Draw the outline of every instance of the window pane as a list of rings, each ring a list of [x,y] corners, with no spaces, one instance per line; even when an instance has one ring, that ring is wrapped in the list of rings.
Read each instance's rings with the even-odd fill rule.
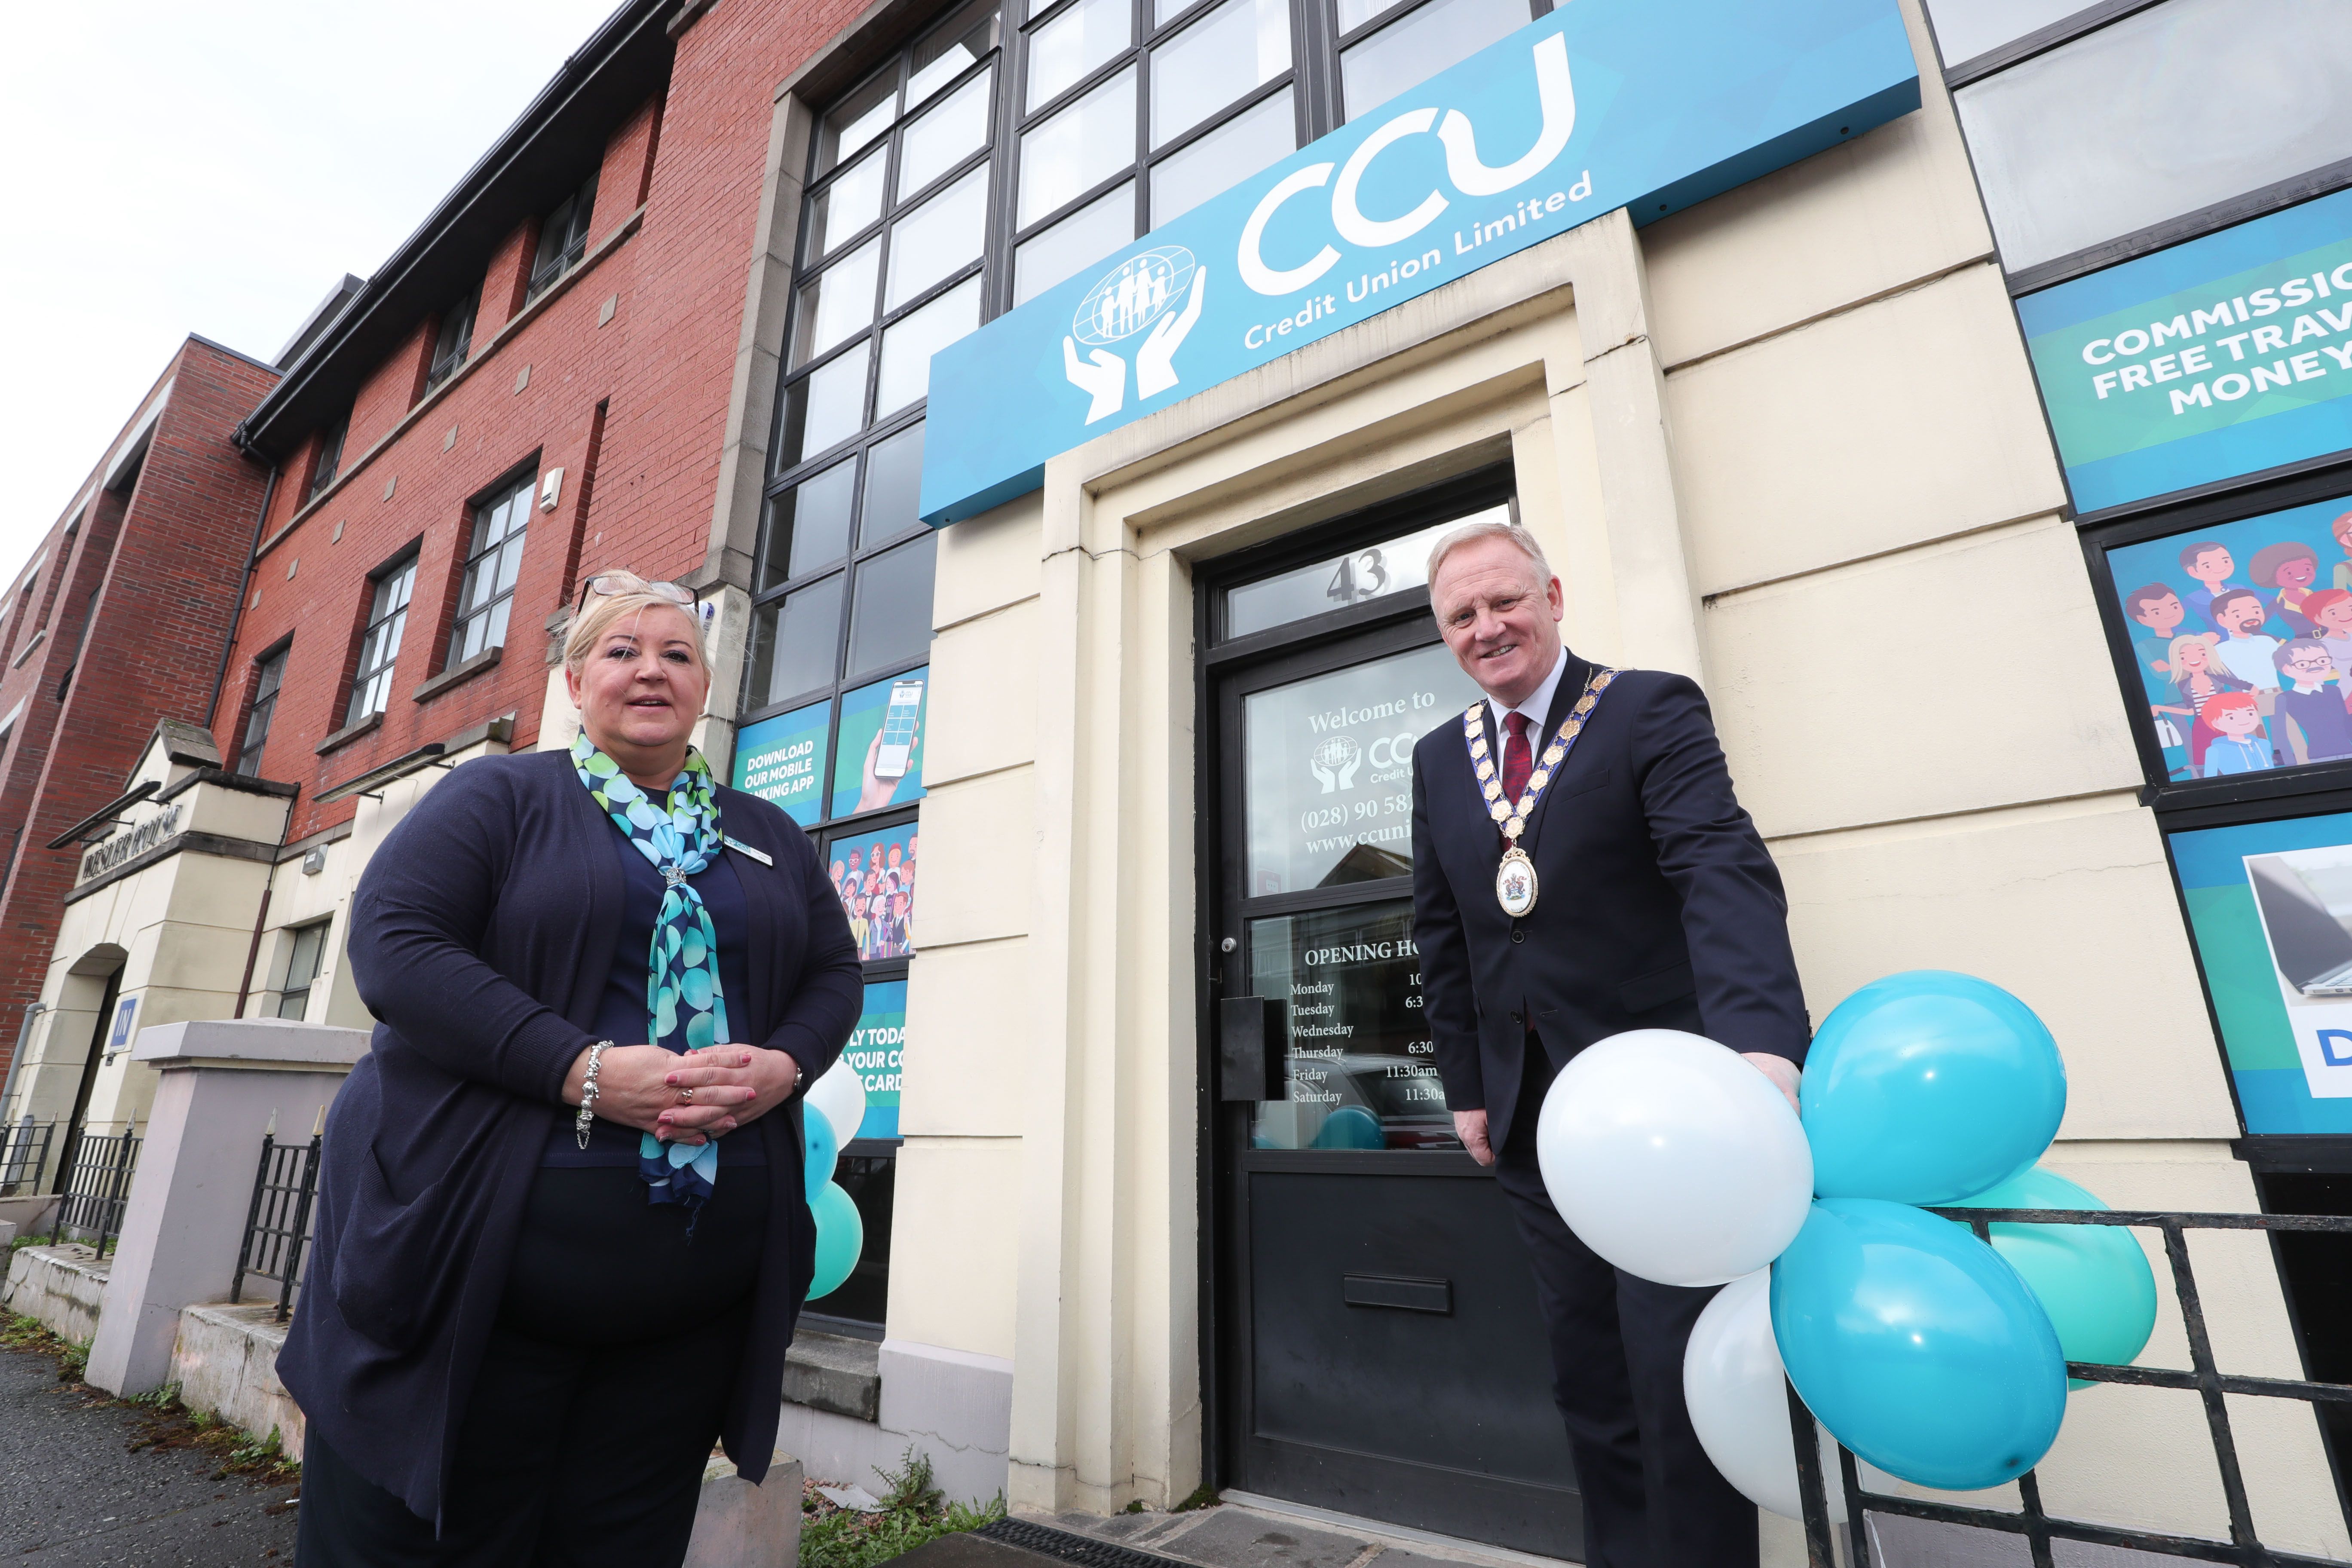
[[[1339,32],[1344,35],[1360,26],[1394,7],[1401,0],[1337,0]]]
[[[910,124],[902,136],[897,199],[902,200],[919,192],[988,141],[992,68],[967,82]]]
[[[929,94],[972,65],[995,46],[998,16],[996,0],[972,0],[914,47],[907,100],[910,106],[919,105]]]
[[[787,390],[783,431],[778,456],[779,464],[785,467],[834,446],[863,427],[865,387],[871,346],[870,339],[793,384]]]
[[[1133,161],[1136,73],[1130,68],[1022,137],[1018,223],[1024,226],[1054,211]]]
[[[1015,304],[1022,304],[1135,238],[1134,188],[1132,182],[1119,186],[1017,247],[1015,260]]]
[[[813,260],[822,258],[844,241],[866,228],[880,216],[887,172],[887,157],[877,151],[835,178],[813,202],[808,255]]]
[[[930,355],[974,330],[979,325],[980,279],[975,277],[887,329],[884,334],[877,400],[877,416],[895,413],[926,395]]]
[[[760,572],[754,591],[762,592],[841,559],[847,552],[856,468],[855,459],[831,467],[775,499],[771,504]]]
[[[1929,0],[1928,8],[1945,65],[1953,67],[2084,9],[2085,0]],[[1351,0],[1341,0],[1343,12]]]
[[[1419,8],[1341,54],[1346,114],[1351,120],[1504,37],[1532,20],[1528,0],[1429,0]]]
[[[1224,0],[1223,4],[1152,51],[1152,144],[1158,146],[1288,68],[1290,36],[1286,0]]]
[[[1154,23],[1155,27],[1163,27],[1199,4],[1201,0],[1155,0]]]
[[[1286,86],[1273,96],[1155,165],[1151,172],[1150,207],[1152,226],[1158,227],[1297,150],[1292,89]]]
[[[985,233],[989,169],[984,163],[939,195],[900,218],[892,226],[885,310],[895,309],[980,256]]]
[[[851,675],[921,657],[930,643],[936,535],[929,534],[866,562],[857,568],[848,664]]]
[[[880,259],[880,241],[873,240],[830,267],[801,290],[793,363],[797,365],[819,356],[867,325],[873,318],[875,289]]]
[[[881,135],[897,115],[897,66],[894,61],[856,89],[826,116],[820,128],[815,168],[821,174]]]
[[[2052,259],[2334,162],[2352,144],[2352,29],[2342,0],[2269,0],[2255,7],[2236,0],[2170,0],[1961,90],[1956,100],[2004,261],[2012,269]]]
[[[1500,505],[1471,516],[1458,518],[1227,590],[1225,596],[1226,622],[1224,637],[1237,637],[1427,584],[1427,556],[1440,538],[1457,528],[1481,523],[1510,521],[1508,507]]]
[[[751,684],[745,699],[751,707],[761,707],[832,682],[835,674],[844,578],[837,574],[787,596],[781,605],[765,607],[755,616]]]
[[[865,547],[882,542],[919,526],[919,500],[923,446],[923,426],[920,422],[868,449],[865,504],[859,528],[860,546]]]
[[[1028,40],[1029,83],[1024,105],[1032,110],[1050,100],[1130,46],[1132,9],[1128,0],[1079,0],[1078,4],[1032,33]]]

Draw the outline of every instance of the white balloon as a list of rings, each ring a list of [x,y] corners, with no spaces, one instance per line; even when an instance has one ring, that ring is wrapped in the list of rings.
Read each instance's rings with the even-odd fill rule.
[[[1807,1216],[1813,1180],[1811,1152],[1798,1117],[1776,1085],[1752,1065],[1720,1045],[1681,1031],[1651,1029],[1615,1035],[1584,1048],[1555,1078],[1538,1119],[1538,1158],[1548,1194],[1566,1223],[1601,1258],[1639,1278],[1680,1287],[1721,1284],[1768,1265],[1793,1240]]]
[[[1797,1520],[1802,1517],[1785,1371],[1769,1321],[1769,1268],[1731,1282],[1702,1310],[1687,1344],[1684,1372],[1685,1399],[1695,1430],[1706,1453],[1721,1474],[1748,1500],[1771,1512]],[[1815,1422],[1827,1500],[1832,1523],[1845,1523],[1848,1516],[1833,1438]],[[1867,1491],[1894,1490],[1894,1479],[1857,1459],[1857,1479]]]
[[[858,1135],[866,1107],[866,1090],[859,1074],[846,1060],[839,1060],[806,1091],[806,1104],[824,1114],[835,1131],[837,1143],[845,1145]]]

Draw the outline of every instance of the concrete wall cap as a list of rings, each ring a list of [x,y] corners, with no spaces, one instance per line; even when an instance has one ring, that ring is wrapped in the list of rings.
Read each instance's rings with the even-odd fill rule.
[[[247,1061],[274,1064],[316,1064],[323,1067],[350,1068],[368,1051],[372,1037],[368,1031],[268,1018],[228,1020],[194,1020],[159,1026],[140,1031],[132,1050],[133,1060],[161,1065],[199,1061]]]

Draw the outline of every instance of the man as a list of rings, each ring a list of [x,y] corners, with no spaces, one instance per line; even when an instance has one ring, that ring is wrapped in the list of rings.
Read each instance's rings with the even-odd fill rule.
[[[2232,674],[2263,694],[2261,710],[2266,714],[2273,710],[2270,696],[2277,691],[2280,684],[2273,656],[2281,641],[2260,630],[2269,617],[2269,606],[2258,593],[2249,588],[2227,589],[2213,597],[2208,613],[2225,636],[2215,653]]]
[[[2227,547],[2216,540],[2194,542],[2179,552],[2180,568],[2201,584],[2188,595],[2188,607],[2218,631],[2225,631],[2212,615],[2212,601],[2228,588],[2228,579],[2235,571],[2234,559]]]
[[[2252,692],[2234,691],[2222,693],[2207,703],[2200,716],[2218,734],[2207,746],[2204,766],[2208,778],[2271,769],[2277,763],[2273,744],[2263,735],[2263,719]]]
[[[1495,1166],[1531,1258],[1585,1513],[1585,1562],[1593,1568],[1754,1568],[1759,1552],[1757,1510],[1717,1473],[1695,1437],[1681,1390],[1684,1347],[1710,1291],[1659,1286],[1617,1272],[1575,1238],[1548,1200],[1534,1157],[1537,1114],[1554,1073],[1587,1044],[1626,1030],[1656,1026],[1700,1033],[1740,1052],[1793,1100],[1810,1031],[1786,929],[1786,904],[1775,866],[1735,795],[1703,695],[1689,679],[1658,671],[1622,671],[1601,695],[1563,762],[1547,753],[1597,671],[1561,644],[1562,588],[1531,536],[1513,524],[1486,522],[1453,531],[1432,551],[1432,604],[1448,647],[1487,697],[1467,733],[1460,714],[1436,726],[1413,751],[1414,936],[1439,1072],[1461,1141],[1480,1163]],[[1511,864],[1478,770],[1481,761],[1510,807],[1541,780]]]
[[[2187,609],[2172,587],[2159,582],[2148,584],[2123,596],[2126,614],[2148,633],[2135,639],[2135,651],[2146,693],[2162,748],[2168,778],[2189,777],[2188,745],[2179,721],[2193,719],[2193,710],[2179,703],[2169,659],[2169,647],[2186,618]]]
[[[2298,762],[2310,763],[2352,756],[2352,715],[2347,711],[2347,696],[2330,651],[2316,638],[2297,637],[2278,647],[2273,656],[2283,683],[2278,703],[2300,734],[2294,749]]]

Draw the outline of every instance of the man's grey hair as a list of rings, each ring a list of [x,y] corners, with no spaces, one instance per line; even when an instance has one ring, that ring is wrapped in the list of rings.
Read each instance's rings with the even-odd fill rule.
[[[1433,548],[1428,561],[1427,579],[1433,590],[1442,563],[1454,550],[1487,539],[1505,538],[1524,554],[1535,570],[1537,586],[1548,584],[1555,574],[1538,542],[1525,528],[1512,521],[1481,521],[1469,523],[1446,532]]]

